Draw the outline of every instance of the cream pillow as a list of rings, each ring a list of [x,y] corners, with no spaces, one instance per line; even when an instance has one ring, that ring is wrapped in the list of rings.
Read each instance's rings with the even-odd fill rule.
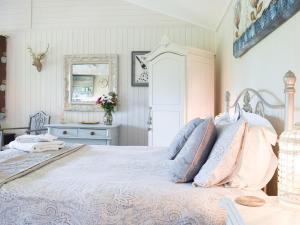
[[[194,179],[193,186],[210,187],[216,185],[220,185],[226,183],[226,179],[232,175],[236,168],[236,164],[238,155],[241,149],[242,145],[243,138],[246,126],[246,123],[244,119],[239,119],[238,121],[230,124],[217,127],[218,133],[218,137],[216,143],[215,143],[206,163],[202,167],[199,172]]]
[[[266,184],[270,181],[276,170],[278,163],[277,157],[274,153],[271,145],[275,145],[277,140],[277,134],[272,126],[269,121],[262,117],[256,114],[248,113],[243,112],[241,116],[243,118],[248,122],[249,126],[246,132],[243,145],[243,149],[240,155],[238,162],[238,166],[236,171],[230,179],[228,186],[232,187],[236,187],[243,188],[251,190],[259,190],[266,186]]]

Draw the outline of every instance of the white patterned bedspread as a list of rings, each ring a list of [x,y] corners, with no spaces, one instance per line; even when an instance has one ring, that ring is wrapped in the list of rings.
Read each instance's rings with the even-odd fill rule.
[[[157,225],[161,224],[192,225],[218,225],[225,224],[225,213],[219,206],[219,200],[225,196],[232,198],[245,193],[241,190],[218,187],[214,188],[195,188],[188,184],[174,184],[168,171],[173,161],[167,160],[167,149],[151,149],[143,147],[87,146],[70,155],[16,180],[12,181],[0,188],[0,225],[7,225],[112,225]],[[14,154],[14,150],[0,152],[0,162]]]

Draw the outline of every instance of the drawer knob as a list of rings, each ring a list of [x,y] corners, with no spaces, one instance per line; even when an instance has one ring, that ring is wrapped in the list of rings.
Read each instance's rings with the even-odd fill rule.
[[[66,135],[67,133],[67,131],[63,131],[63,135]]]
[[[90,132],[90,135],[95,135],[95,132],[91,131],[93,132]]]

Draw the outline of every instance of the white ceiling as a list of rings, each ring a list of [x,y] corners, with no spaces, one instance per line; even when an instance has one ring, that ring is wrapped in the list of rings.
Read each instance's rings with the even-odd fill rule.
[[[209,29],[216,30],[218,25],[222,19],[231,0],[126,0],[126,1],[155,11],[187,21],[194,24],[202,26]]]

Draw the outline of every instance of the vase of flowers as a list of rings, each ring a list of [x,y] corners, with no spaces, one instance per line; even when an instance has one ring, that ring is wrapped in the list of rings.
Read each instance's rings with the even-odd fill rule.
[[[109,92],[108,95],[103,95],[97,100],[96,104],[104,110],[104,112],[103,123],[106,125],[112,125],[113,120],[112,111],[113,113],[116,106],[117,106],[118,102],[117,94],[114,92]]]

